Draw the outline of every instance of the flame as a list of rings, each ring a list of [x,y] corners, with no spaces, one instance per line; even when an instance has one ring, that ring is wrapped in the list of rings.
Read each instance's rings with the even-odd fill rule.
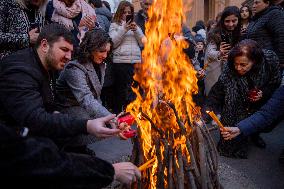
[[[141,131],[142,147],[144,152],[144,156],[147,162],[155,156],[155,146],[153,143],[151,123],[142,117],[141,110],[150,117],[154,124],[164,131],[171,129],[174,133],[180,129],[177,124],[173,111],[162,104],[160,100],[173,103],[175,106],[179,115],[185,120],[188,115],[191,121],[196,113],[194,110],[195,106],[191,95],[198,93],[196,73],[189,59],[183,51],[184,48],[187,48],[188,44],[182,35],[182,22],[185,18],[183,10],[188,11],[190,6],[187,2],[186,7],[183,7],[183,0],[154,0],[152,5],[148,11],[149,19],[146,25],[146,30],[147,42],[142,53],[142,62],[136,70],[134,78],[139,84],[139,88],[133,88],[133,91],[136,93],[137,97],[132,103],[127,106],[127,111],[136,117],[137,124]],[[156,178],[155,174],[158,163],[156,159],[152,168],[152,175],[150,179],[151,183],[151,188],[156,188]],[[175,145],[181,145],[182,151],[186,153],[185,138],[181,138],[175,141]],[[190,128],[187,124],[186,130],[189,134]]]

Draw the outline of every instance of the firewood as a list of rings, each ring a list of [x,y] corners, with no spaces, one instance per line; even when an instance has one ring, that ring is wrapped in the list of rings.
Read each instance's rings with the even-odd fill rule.
[[[189,181],[190,188],[193,189],[197,189],[197,188],[194,177],[187,162],[187,160],[185,156],[182,157],[184,167],[185,173],[186,174]]]
[[[162,168],[163,170],[162,163],[161,149],[160,149],[161,147],[160,142],[157,138],[155,141],[156,145],[155,144],[156,148],[156,153],[158,164],[156,175],[157,176],[157,180],[156,187],[160,189],[163,189],[164,187],[164,176],[163,176],[164,174]]]
[[[184,177],[184,169],[183,162],[182,158],[181,145],[179,145],[176,151],[176,154],[178,162],[178,171],[177,169],[178,173],[178,189],[184,189],[184,182],[185,184]]]
[[[150,122],[151,126],[155,131],[159,133],[162,138],[163,138],[164,134],[164,133],[161,129],[157,127],[148,115],[141,110],[140,112],[142,117],[143,117]]]

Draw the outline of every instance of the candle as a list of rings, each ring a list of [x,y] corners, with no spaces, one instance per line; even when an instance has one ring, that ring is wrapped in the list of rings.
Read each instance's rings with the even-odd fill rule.
[[[151,167],[155,160],[155,158],[154,158],[150,160],[145,163],[138,168],[140,171],[143,171],[148,168]]]
[[[216,115],[213,111],[206,111],[217,124],[222,130],[227,130],[225,128]]]

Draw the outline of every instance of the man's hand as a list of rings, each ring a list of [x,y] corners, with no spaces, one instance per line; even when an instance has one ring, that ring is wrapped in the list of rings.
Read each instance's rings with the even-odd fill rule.
[[[239,128],[237,127],[225,127],[226,130],[221,130],[221,134],[224,139],[226,140],[230,140],[238,136],[241,132]]]
[[[114,164],[113,165],[115,172],[115,179],[120,182],[129,186],[132,186],[130,185],[138,180],[136,179],[140,179],[141,177],[141,173],[137,167],[133,164],[130,162],[123,162]]]
[[[121,132],[121,130],[114,128],[110,129],[105,126],[105,124],[111,122],[109,121],[116,117],[115,116],[114,114],[110,115],[103,117],[91,120],[88,120],[87,125],[87,132],[92,135],[94,135],[97,137],[102,137],[102,138],[115,136]]]
[[[39,35],[38,30],[39,29],[35,28],[31,30],[30,29],[29,34],[30,44],[35,44]]]

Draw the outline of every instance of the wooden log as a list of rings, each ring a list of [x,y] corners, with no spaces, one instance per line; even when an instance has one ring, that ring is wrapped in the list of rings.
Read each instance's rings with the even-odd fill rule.
[[[164,176],[165,168],[166,168],[168,164],[169,150],[169,145],[167,140],[165,139],[163,140],[162,141],[164,148],[164,157],[162,165],[162,170],[161,170],[163,174],[162,175],[164,181],[165,178],[165,174]],[[165,188],[165,184],[164,182],[164,186]]]
[[[188,182],[190,186],[191,189],[197,189],[197,188],[194,177],[192,173],[189,165],[185,156],[183,156],[182,159],[183,160],[183,164],[186,176],[187,176],[189,182]]]
[[[177,169],[178,173],[178,189],[184,189],[185,182],[184,177],[184,169],[182,157],[181,145],[179,145],[176,151],[177,152],[176,155],[178,162],[178,171]]]
[[[157,127],[148,115],[141,110],[140,111],[142,117],[143,117],[150,122],[152,128],[157,132],[158,132],[162,139],[164,137],[164,133],[161,129]]]
[[[186,146],[188,151],[190,155],[191,161],[191,166],[198,180],[200,179],[200,173],[198,168],[197,165],[194,154],[192,149],[191,144],[188,138],[186,140]]]
[[[168,154],[168,164],[167,168],[168,172],[167,177],[168,175],[167,181],[168,179],[168,188],[174,188],[173,181],[173,150],[172,146],[173,148],[173,143],[172,139],[173,135],[172,131],[170,131],[169,138]]]
[[[207,169],[207,163],[205,155],[205,151],[204,140],[202,134],[200,130],[200,127],[196,127],[196,132],[198,141],[199,157],[200,176],[201,180],[201,187],[202,189],[206,189],[208,188],[207,183],[209,179],[208,176],[209,175]]]
[[[210,157],[211,157],[215,172],[217,172],[218,166],[218,152],[217,150],[213,139],[209,133],[210,132],[206,130],[206,127],[205,128],[205,129],[204,129],[200,127],[200,131],[201,131],[204,138],[206,139],[210,155]]]
[[[176,109],[173,103],[169,102],[165,102],[174,112],[175,118],[176,116],[176,120],[178,124],[178,125],[180,128],[182,134],[186,136],[187,136],[186,129],[180,118]]]
[[[158,162],[156,175],[157,177],[156,187],[160,189],[164,189],[164,175],[162,162],[161,149],[160,149],[161,147],[159,139],[157,139],[155,140],[156,146],[155,144],[156,148],[156,152],[157,160]]]

